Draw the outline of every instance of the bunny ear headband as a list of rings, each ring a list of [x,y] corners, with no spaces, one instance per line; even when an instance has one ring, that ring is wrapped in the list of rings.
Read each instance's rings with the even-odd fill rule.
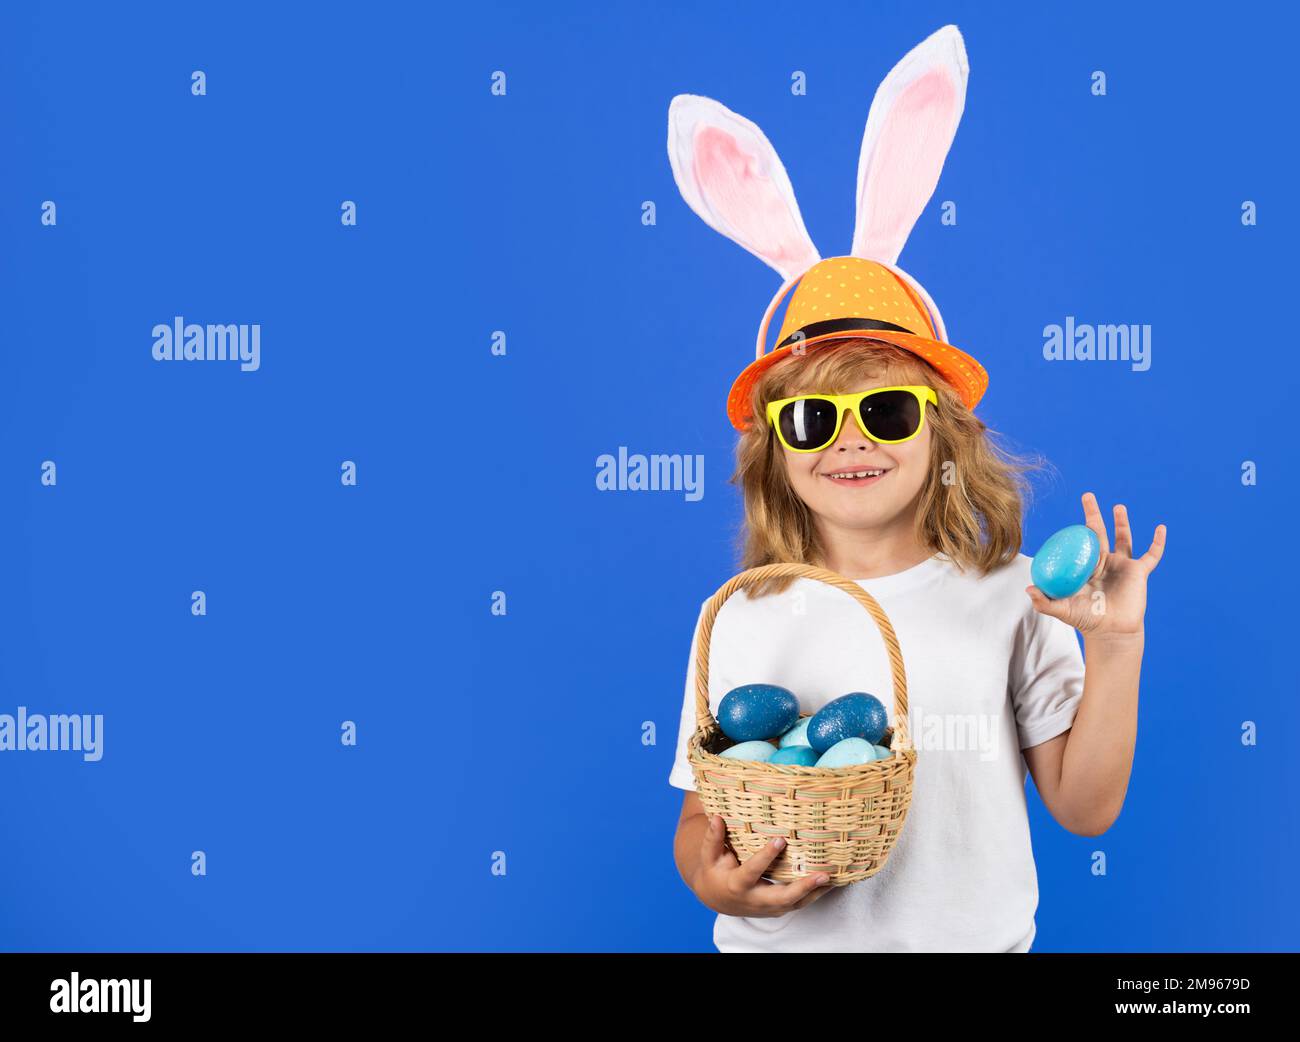
[[[988,373],[974,358],[948,344],[942,317],[925,288],[894,264],[935,188],[963,111],[969,67],[963,41],[955,25],[947,25],[913,48],[882,80],[870,108],[858,163],[855,232],[849,256],[821,259],[806,230],[789,178],[777,152],[757,125],[710,98],[688,94],[675,95],[669,107],[668,154],[676,182],[686,203],[710,226],[773,267],[785,281],[765,312],[758,334],[756,357],[734,382],[728,398],[728,415],[735,428],[744,431],[750,419],[751,389],[761,373],[797,348],[861,334],[897,345],[923,358],[956,388],[966,406],[973,409],[988,386]],[[768,326],[782,299],[794,288],[774,350],[765,353]]]

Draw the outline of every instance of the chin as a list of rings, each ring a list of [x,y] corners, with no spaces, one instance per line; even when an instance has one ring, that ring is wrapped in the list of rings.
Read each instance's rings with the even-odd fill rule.
[[[877,526],[883,522],[895,516],[896,512],[892,506],[887,504],[874,504],[855,509],[845,510],[843,504],[839,504],[825,512],[826,516],[832,517],[844,527]]]

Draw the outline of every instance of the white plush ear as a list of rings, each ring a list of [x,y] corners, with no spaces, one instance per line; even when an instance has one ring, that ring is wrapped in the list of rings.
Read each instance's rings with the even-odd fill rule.
[[[890,71],[877,90],[867,119],[858,168],[856,224],[851,253],[855,256],[894,264],[919,216],[933,194],[963,111],[969,68],[963,40],[955,25],[946,25],[914,48]]]
[[[802,274],[821,259],[806,230],[788,175],[773,146],[755,124],[710,98],[682,93],[670,102],[667,148],[674,177],[685,202],[709,225],[770,265],[787,280]]]

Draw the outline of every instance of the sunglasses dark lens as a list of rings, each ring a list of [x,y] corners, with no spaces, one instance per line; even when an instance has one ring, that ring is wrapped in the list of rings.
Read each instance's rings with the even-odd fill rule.
[[[864,398],[861,403],[860,412],[864,427],[873,437],[886,441],[897,441],[914,435],[919,428],[921,413],[920,404],[916,396],[906,391],[886,391]]]
[[[779,411],[778,420],[781,434],[787,444],[793,448],[801,450],[810,450],[823,447],[832,440],[838,420],[838,411],[834,403],[822,398],[804,398],[786,405]]]

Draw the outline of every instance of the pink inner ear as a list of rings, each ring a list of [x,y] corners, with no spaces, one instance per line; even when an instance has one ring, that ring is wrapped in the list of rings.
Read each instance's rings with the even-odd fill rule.
[[[777,265],[788,266],[807,252],[791,216],[790,206],[775,183],[766,175],[759,157],[746,152],[734,137],[719,128],[705,125],[696,130],[693,173],[710,208],[754,251]]]
[[[890,106],[872,151],[865,177],[865,197],[861,204],[870,228],[865,245],[867,256],[896,256],[934,189],[949,147],[957,97],[956,87],[945,68],[934,68],[904,88]]]

